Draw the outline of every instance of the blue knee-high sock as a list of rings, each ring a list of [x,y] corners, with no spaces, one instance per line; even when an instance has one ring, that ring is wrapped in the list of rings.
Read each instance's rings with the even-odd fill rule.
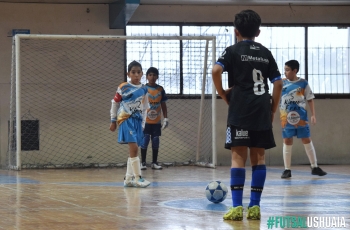
[[[233,207],[242,206],[243,192],[244,185],[245,181],[245,172],[246,172],[245,168],[231,168],[231,177],[230,184],[232,197]]]
[[[261,196],[263,189],[266,177],[266,165],[257,165],[252,167],[252,172],[251,191],[250,202],[249,207],[256,205],[260,206],[260,202]]]

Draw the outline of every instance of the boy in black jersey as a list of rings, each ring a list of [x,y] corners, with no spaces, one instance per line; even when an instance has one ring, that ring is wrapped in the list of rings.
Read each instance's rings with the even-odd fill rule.
[[[260,30],[259,29],[261,22],[260,16],[255,12],[251,10],[245,10],[235,15],[234,23],[237,40],[237,44],[227,47],[212,69],[212,75],[215,86],[218,93],[229,106],[226,134],[226,139],[225,148],[231,149],[232,158],[231,165],[231,178],[230,183],[232,196],[233,206],[223,217],[226,220],[243,220],[243,209],[242,200],[245,177],[245,165],[248,155],[248,148],[249,148],[251,167],[252,165],[252,176],[250,202],[248,206],[247,219],[260,219],[260,199],[266,177],[265,154],[265,149],[276,147],[272,130],[272,122],[279,103],[282,89],[282,85],[281,76],[274,58],[269,50],[261,44],[254,42],[255,37],[259,36]],[[228,71],[229,88],[231,88],[230,98],[226,98],[226,92],[222,86],[222,72]],[[271,103],[267,79],[274,84]]]

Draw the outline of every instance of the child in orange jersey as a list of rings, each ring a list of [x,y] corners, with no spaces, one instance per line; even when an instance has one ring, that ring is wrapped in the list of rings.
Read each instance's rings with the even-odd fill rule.
[[[159,73],[158,69],[154,67],[150,67],[146,73],[146,77],[149,82],[145,85],[148,89],[148,96],[149,108],[147,112],[146,122],[144,130],[144,135],[143,142],[141,146],[141,159],[142,161],[141,166],[141,170],[147,170],[146,162],[147,148],[151,139],[152,145],[152,159],[151,168],[157,170],[162,169],[162,166],[158,164],[157,160],[158,158],[159,143],[160,143],[159,137],[161,136],[161,129],[165,129],[168,125],[167,108],[166,103],[167,99],[166,94],[164,88],[156,83]],[[161,125],[161,120],[162,112],[164,117],[163,121],[163,125]]]

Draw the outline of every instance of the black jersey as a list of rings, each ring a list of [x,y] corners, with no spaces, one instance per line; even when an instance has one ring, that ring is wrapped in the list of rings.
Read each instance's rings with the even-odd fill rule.
[[[223,66],[224,70],[228,72],[228,79],[229,87],[233,87],[229,105],[228,124],[248,130],[267,130],[272,128],[271,115],[271,109],[269,89],[267,79],[273,82],[282,78],[276,63],[270,51],[262,45],[253,41],[242,41],[225,49],[217,63]]]

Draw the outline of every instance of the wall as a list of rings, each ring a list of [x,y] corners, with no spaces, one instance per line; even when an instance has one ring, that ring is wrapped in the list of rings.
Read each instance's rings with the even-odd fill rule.
[[[70,5],[66,4],[26,4],[0,3],[0,139],[0,159],[2,167],[6,162],[6,154],[8,146],[8,129],[10,93],[11,60],[12,56],[12,39],[11,35],[12,29],[30,29],[31,34],[63,34],[86,35],[124,35],[124,30],[109,30],[109,11],[108,4],[74,4]]]
[[[350,100],[346,99],[316,99],[315,102],[317,124],[310,126],[312,140],[315,148],[319,164],[350,164],[349,157],[350,151],[349,149],[350,125],[347,121],[347,116],[350,112]],[[282,151],[283,145],[283,140],[281,136],[281,132],[279,120],[279,113],[276,113],[274,122],[273,123],[273,130],[277,147],[266,151],[266,163],[269,165],[283,165]],[[227,162],[230,162],[230,151],[224,149],[225,133],[226,126],[223,122],[219,122],[217,129],[218,145],[217,149],[218,155],[218,164],[227,165]],[[301,140],[294,138],[292,161],[293,164],[308,164],[308,160]],[[218,109],[217,116],[217,121],[225,121],[227,117],[227,105],[224,104],[222,100],[219,100],[217,104]]]
[[[349,14],[350,6],[286,6],[238,6],[234,5],[226,6],[204,6],[182,5],[160,5],[156,6],[152,5],[140,5],[130,20],[130,22],[178,22],[189,23],[194,22],[198,23],[207,22],[214,23],[229,22],[233,22],[235,14],[242,10],[249,9],[255,10],[261,17],[263,23],[299,23],[313,23],[317,24],[322,23],[350,23],[350,16]]]
[[[30,29],[32,34],[99,34],[122,35],[124,30],[109,30],[108,5],[82,4],[69,5],[65,4],[24,4],[0,3],[0,125],[0,157],[1,165],[5,164],[8,140],[7,124],[9,116],[11,62],[11,46],[12,42],[11,35],[11,29]],[[315,100],[317,119],[317,125],[311,127],[312,137],[320,164],[350,164],[349,145],[350,130],[347,120],[350,108],[350,100]],[[164,5],[154,6],[140,5],[129,22],[159,22],[163,23],[170,22],[193,22],[197,23],[204,22],[232,22],[235,13],[248,7],[238,6],[179,6]],[[350,23],[350,6],[253,6],[249,7],[260,13],[263,23],[324,23],[328,24],[341,23]],[[217,127],[218,143],[218,165],[229,165],[230,159],[230,153],[222,147],[225,139],[226,114],[227,108],[219,99],[217,117],[219,122]],[[282,142],[277,114],[274,124],[274,130],[277,147],[267,152],[267,165],[282,165]],[[293,164],[307,164],[308,161],[301,142],[296,140],[293,149]],[[89,7],[89,13],[86,12]]]

